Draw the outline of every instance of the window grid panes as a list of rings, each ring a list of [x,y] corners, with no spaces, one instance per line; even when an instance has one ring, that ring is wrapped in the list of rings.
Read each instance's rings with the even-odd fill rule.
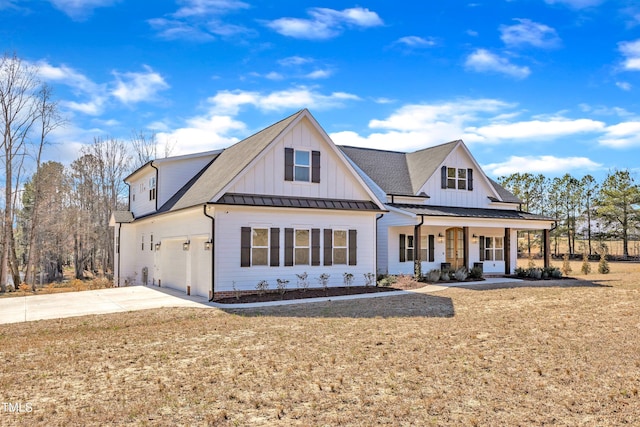
[[[302,151],[296,150],[294,157],[294,177],[295,181],[303,181],[310,182],[310,151]]]
[[[347,265],[347,244],[348,246],[347,231],[345,230],[333,230],[333,263]]]
[[[253,228],[252,231],[252,254],[251,265],[268,265],[269,237],[269,230],[266,228]]]
[[[466,189],[467,172],[466,169],[458,169],[458,189],[462,190]]]
[[[504,237],[485,237],[485,260],[490,261],[504,261]]]
[[[425,262],[428,258],[428,236],[421,236],[420,241],[420,259]]]
[[[412,235],[407,235],[406,254],[406,260],[409,261],[413,261],[414,259],[414,236]]]
[[[295,235],[294,246],[295,262],[294,260],[295,265],[310,265],[310,231],[307,229],[295,229]]]
[[[467,190],[467,184],[468,174],[467,169],[461,168],[447,168],[447,188],[452,189]]]

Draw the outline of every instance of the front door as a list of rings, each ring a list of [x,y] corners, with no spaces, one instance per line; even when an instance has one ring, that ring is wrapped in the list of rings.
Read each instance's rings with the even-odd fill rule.
[[[464,266],[464,234],[462,228],[451,228],[446,230],[446,262],[450,264],[452,269],[457,269]]]

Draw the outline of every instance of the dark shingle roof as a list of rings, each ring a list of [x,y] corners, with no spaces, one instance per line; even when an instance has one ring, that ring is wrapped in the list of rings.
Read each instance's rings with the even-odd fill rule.
[[[509,203],[523,203],[520,199],[514,195],[491,178],[488,178],[490,182],[496,191],[500,195],[501,201]]]
[[[277,207],[311,208],[320,209],[354,210],[377,211],[381,209],[372,201],[347,200],[339,199],[307,198],[270,195],[253,195],[225,193],[215,204],[254,206]]]
[[[553,218],[521,211],[481,208],[448,207],[442,206],[432,206],[408,204],[387,204],[389,206],[401,209],[418,215],[433,216],[458,217],[481,218],[515,219],[518,220],[534,220],[553,221]]]

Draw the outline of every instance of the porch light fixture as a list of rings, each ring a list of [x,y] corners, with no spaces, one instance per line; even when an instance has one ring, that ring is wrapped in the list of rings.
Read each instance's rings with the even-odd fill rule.
[[[472,241],[474,244],[478,242],[478,236],[475,234],[473,234],[472,237]]]
[[[204,243],[204,250],[207,251],[211,250],[212,246],[212,242],[213,241],[209,240],[205,242]]]
[[[160,251],[161,247],[161,242],[159,242],[155,244],[155,249],[156,251]]]
[[[184,251],[188,251],[190,248],[190,242],[188,239],[187,241],[183,243],[183,249]]]
[[[444,235],[442,233],[438,233],[438,243],[443,243],[444,239]]]

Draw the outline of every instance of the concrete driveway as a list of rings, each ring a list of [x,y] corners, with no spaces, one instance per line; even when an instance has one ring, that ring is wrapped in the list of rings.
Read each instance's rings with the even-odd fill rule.
[[[184,307],[211,308],[211,305],[207,305],[207,299],[203,297],[186,296],[184,293],[163,288],[139,286],[131,286],[98,290],[18,297],[0,298],[0,324],[88,315],[123,312],[146,309],[166,307]]]

